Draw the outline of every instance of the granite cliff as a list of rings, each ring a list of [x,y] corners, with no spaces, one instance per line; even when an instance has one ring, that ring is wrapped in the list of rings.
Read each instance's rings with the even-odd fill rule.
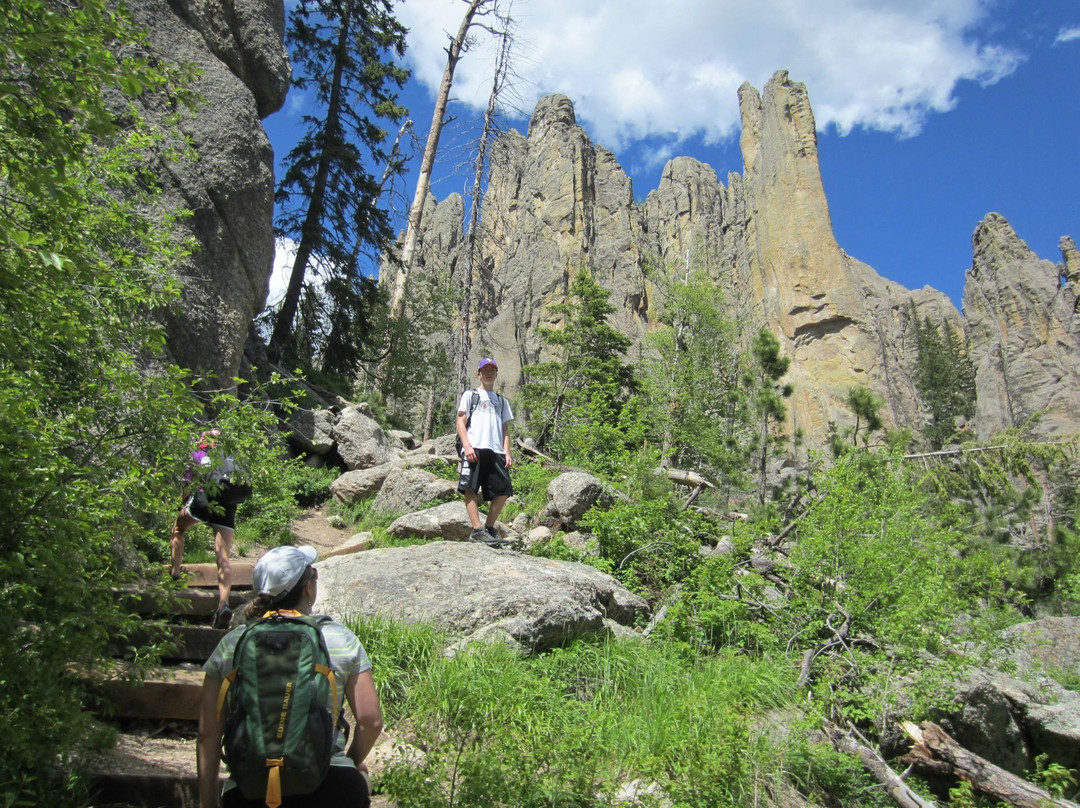
[[[290,68],[283,42],[285,20],[282,0],[221,0],[211,3],[181,0],[134,0],[126,5],[136,23],[148,32],[148,45],[155,57],[172,63],[195,65],[199,71],[192,88],[203,99],[196,109],[183,114],[179,125],[198,158],[190,160],[163,153],[156,155],[162,192],[158,205],[162,214],[185,208],[193,214],[179,222],[181,236],[193,238],[197,248],[177,269],[184,283],[182,302],[161,315],[166,327],[168,350],[176,363],[200,373],[211,373],[227,381],[239,372],[252,318],[263,309],[273,262],[273,152],[261,120],[282,106],[289,86]],[[153,123],[172,113],[152,97],[143,99],[142,112]]]
[[[538,101],[525,136],[513,131],[501,136],[492,151],[489,186],[484,202],[478,279],[481,302],[473,354],[490,353],[500,361],[501,379],[512,393],[523,365],[541,358],[538,328],[551,322],[550,305],[564,299],[569,280],[583,267],[589,268],[618,306],[613,323],[639,343],[657,314],[648,267],[673,272],[689,260],[703,265],[725,292],[734,312],[776,333],[792,363],[791,427],[802,429],[813,445],[821,443],[830,421],[846,427],[854,419],[844,401],[853,385],[867,386],[886,401],[883,416],[890,426],[919,427],[926,419],[914,382],[916,351],[911,312],[966,333],[978,368],[978,432],[984,436],[1048,408],[1040,431],[1058,434],[1080,431],[1079,331],[1076,306],[1080,259],[1070,239],[1061,241],[1065,264],[1060,267],[1032,255],[999,215],[991,214],[977,228],[965,295],[966,320],[945,295],[929,287],[910,291],[845,253],[834,235],[818,162],[816,127],[806,88],[780,70],[760,93],[747,83],[740,87],[742,174],[729,173],[724,184],[711,167],[684,156],[670,161],[643,205],[636,204],[631,182],[610,151],[593,143],[576,121],[572,100],[557,94]],[[430,198],[432,232],[421,240],[448,245],[447,223],[463,204],[456,194],[441,202]],[[457,255],[427,248],[424,272],[453,272]]]

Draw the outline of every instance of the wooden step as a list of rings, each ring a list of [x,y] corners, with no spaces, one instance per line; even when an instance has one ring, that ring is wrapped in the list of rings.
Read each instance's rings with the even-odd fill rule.
[[[93,778],[92,795],[92,805],[123,806],[127,808],[195,808],[199,805],[197,775],[152,774],[99,774]]]
[[[199,563],[181,565],[181,571],[187,575],[187,587],[217,587],[217,569],[215,563]],[[254,563],[249,561],[232,560],[230,564],[232,589],[247,590],[252,588]]]
[[[218,593],[216,588],[193,588],[181,589],[162,595],[154,595],[138,585],[130,585],[114,588],[114,592],[128,610],[142,615],[169,615],[195,617],[211,617],[218,608]],[[229,605],[235,613],[246,602],[245,593],[234,589],[230,592]]]
[[[147,675],[141,682],[115,678],[91,684],[89,690],[104,702],[101,711],[111,717],[128,718],[198,721],[201,702],[201,691],[204,675],[202,670],[179,668],[164,668]]]
[[[227,633],[228,629],[216,629],[209,625],[186,623],[172,623],[136,631],[122,642],[118,641],[110,644],[109,654],[115,658],[129,658],[132,649],[149,645],[155,642],[164,642],[166,646],[161,658],[165,661],[196,662],[200,664],[208,659],[222,637]]]

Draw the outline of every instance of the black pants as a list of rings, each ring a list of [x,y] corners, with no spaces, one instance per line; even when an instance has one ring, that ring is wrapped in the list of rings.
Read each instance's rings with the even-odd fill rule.
[[[353,767],[331,766],[329,774],[318,788],[312,793],[303,795],[284,796],[281,808],[370,808],[371,801],[366,779]],[[222,808],[265,808],[265,802],[261,799],[250,800],[245,798],[237,787],[223,794]]]

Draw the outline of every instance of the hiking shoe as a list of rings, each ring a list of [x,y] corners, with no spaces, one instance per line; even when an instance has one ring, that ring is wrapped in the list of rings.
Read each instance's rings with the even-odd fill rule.
[[[213,628],[218,629],[226,629],[230,627],[232,616],[232,611],[227,605],[221,604],[217,609],[213,618]]]
[[[493,526],[485,526],[484,528],[489,537],[487,542],[490,546],[497,547],[504,547],[512,543],[510,540],[501,537],[497,529]]]
[[[468,538],[468,541],[478,543],[489,544],[491,541],[491,536],[484,527],[478,527],[472,531]]]

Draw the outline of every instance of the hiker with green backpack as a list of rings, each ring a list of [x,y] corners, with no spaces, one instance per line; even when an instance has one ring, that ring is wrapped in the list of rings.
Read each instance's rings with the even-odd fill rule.
[[[513,461],[510,449],[509,423],[514,417],[508,401],[493,390],[499,369],[492,358],[482,358],[478,365],[479,385],[474,389],[464,391],[459,401],[456,420],[457,444],[460,461],[458,492],[464,495],[467,514],[473,529],[468,540],[501,548],[511,543],[500,536],[496,527],[497,518],[509,496],[513,494],[509,471]],[[479,503],[481,494],[489,504],[485,521],[481,525]]]
[[[370,802],[365,759],[382,730],[381,710],[367,653],[353,631],[328,617],[311,615],[317,592],[316,550],[311,547],[281,546],[264,553],[253,569],[253,588],[257,596],[245,607],[246,622],[224,636],[205,665],[197,748],[200,808],[368,808]],[[351,745],[343,707],[347,702],[355,719]],[[229,775],[219,796],[218,779],[221,759],[225,759]]]

